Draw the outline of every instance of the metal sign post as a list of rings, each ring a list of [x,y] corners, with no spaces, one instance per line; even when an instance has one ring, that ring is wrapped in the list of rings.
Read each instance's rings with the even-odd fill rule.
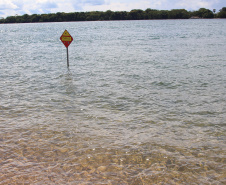
[[[67,66],[69,69],[69,56],[68,51],[68,47],[66,48],[67,50]]]
[[[65,46],[67,50],[67,66],[69,69],[69,59],[68,48],[72,41],[73,41],[73,37],[71,36],[67,30],[65,30],[60,38],[60,39],[63,43]]]

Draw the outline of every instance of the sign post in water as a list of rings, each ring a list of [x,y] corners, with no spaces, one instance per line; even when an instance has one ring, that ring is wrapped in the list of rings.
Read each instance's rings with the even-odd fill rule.
[[[67,30],[65,30],[60,38],[60,39],[63,43],[65,46],[67,50],[67,66],[69,69],[69,61],[68,48],[72,41],[73,41],[73,37],[71,36]]]

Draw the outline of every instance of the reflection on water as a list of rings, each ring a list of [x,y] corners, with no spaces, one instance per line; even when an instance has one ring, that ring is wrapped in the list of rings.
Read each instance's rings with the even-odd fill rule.
[[[67,73],[63,75],[62,75],[58,78],[60,78],[60,83],[61,83],[63,88],[65,88],[65,94],[68,95],[72,95],[76,93],[76,91],[75,86],[73,82],[74,80],[73,81],[73,76],[69,68],[67,72]]]
[[[5,43],[1,46],[0,58],[0,184],[139,184],[225,184],[225,137],[226,104],[225,45],[225,21],[219,20],[173,20],[169,21],[141,21],[87,22],[39,24],[24,24],[0,25],[0,43]],[[69,51],[70,61],[70,70],[67,69],[65,49],[59,39],[66,26],[74,38],[74,44],[70,45]]]

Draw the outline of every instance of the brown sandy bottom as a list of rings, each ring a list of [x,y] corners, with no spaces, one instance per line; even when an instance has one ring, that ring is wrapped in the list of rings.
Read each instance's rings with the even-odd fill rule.
[[[0,184],[68,184],[135,184],[133,185],[142,184],[225,184],[226,180],[224,151],[219,149],[214,150],[207,147],[187,149],[173,146],[161,145],[154,143],[144,143],[137,145],[124,146],[107,144],[100,146],[100,143],[105,139],[100,137],[98,138],[93,136],[89,137],[81,133],[71,133],[67,131],[55,131],[42,128],[37,128],[23,129],[20,128],[12,130],[4,131],[0,136]],[[218,156],[215,155],[217,150]]]

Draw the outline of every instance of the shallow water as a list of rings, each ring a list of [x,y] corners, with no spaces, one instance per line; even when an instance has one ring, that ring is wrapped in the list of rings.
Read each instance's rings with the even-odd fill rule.
[[[0,41],[1,45],[0,58],[0,184],[139,184],[225,184],[226,122],[226,24],[225,20],[154,20],[146,21],[83,22],[32,24],[18,24],[0,25]],[[59,39],[65,28],[75,39],[69,47],[70,71],[66,67],[66,49]]]

